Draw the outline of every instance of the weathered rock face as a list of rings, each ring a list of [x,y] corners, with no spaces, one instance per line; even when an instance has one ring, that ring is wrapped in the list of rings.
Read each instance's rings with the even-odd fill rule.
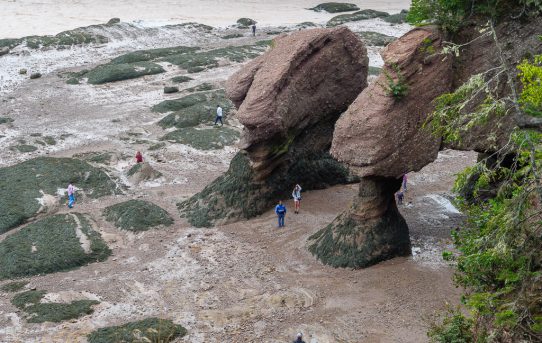
[[[241,143],[242,152],[233,160],[229,171],[210,185],[204,191],[178,206],[194,226],[208,226],[215,222],[247,218],[263,213],[279,199],[288,197],[296,183],[301,183],[304,189],[315,189],[354,180],[347,169],[328,155],[336,120],[367,85],[368,59],[365,47],[356,35],[346,28],[305,30],[277,38],[268,52],[252,61],[228,80],[226,92],[238,109],[237,118],[245,126]]]
[[[359,196],[352,207],[341,215],[331,224],[311,237],[310,251],[325,263],[343,267],[364,267],[392,257],[410,254],[408,227],[398,211],[393,196],[400,188],[402,174],[419,170],[437,157],[440,141],[422,127],[433,109],[432,100],[450,89],[452,82],[452,60],[450,56],[434,54],[441,50],[442,38],[436,30],[427,27],[415,29],[389,45],[383,53],[385,64],[384,71],[374,83],[364,90],[337,122],[335,130],[331,152],[338,160],[347,164],[362,178]]]
[[[351,166],[361,176],[376,175],[386,177],[399,177],[408,171],[419,170],[436,158],[440,145],[440,140],[431,135],[430,130],[423,130],[422,126],[433,109],[432,100],[443,93],[449,91],[452,83],[452,57],[430,54],[426,50],[439,51],[442,41],[437,31],[426,28],[419,28],[411,31],[395,42],[390,44],[382,54],[386,64],[377,81],[364,90],[337,122],[331,152],[333,156]],[[401,73],[408,88],[405,96],[401,98],[390,96],[388,86],[389,82],[385,73],[397,80]]]

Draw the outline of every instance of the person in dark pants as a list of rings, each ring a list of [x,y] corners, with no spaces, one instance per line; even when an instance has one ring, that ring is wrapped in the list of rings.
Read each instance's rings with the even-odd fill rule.
[[[254,23],[252,26],[252,30],[253,36],[255,36],[256,30],[256,26]]]
[[[298,333],[297,336],[296,340],[292,343],[305,343],[305,341],[303,341],[302,336],[303,336],[302,333]]]
[[[278,218],[278,228],[283,227],[286,225],[284,223],[285,219],[285,215],[287,211],[286,207],[283,205],[282,201],[279,201],[278,205],[275,208],[275,213],[277,214]]]
[[[222,127],[223,125],[223,120],[222,122],[223,114],[223,109],[219,106],[221,105],[217,105],[216,116],[215,120],[214,125],[218,125],[217,124],[219,121]]]

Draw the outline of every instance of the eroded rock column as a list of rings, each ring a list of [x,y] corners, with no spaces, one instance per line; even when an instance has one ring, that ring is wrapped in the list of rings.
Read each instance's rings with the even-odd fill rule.
[[[274,40],[271,49],[245,66],[228,80],[226,92],[238,109],[237,117],[244,127],[241,143],[241,152],[232,160],[229,171],[209,185],[201,192],[178,206],[182,214],[195,226],[208,226],[256,216],[271,208],[279,199],[288,199],[296,183],[300,183],[305,190],[323,188],[334,184],[351,182],[357,178],[344,166],[329,155],[335,123],[356,97],[367,85],[368,58],[366,48],[356,35],[346,28],[342,28],[305,30],[289,35],[283,35]]]
[[[323,262],[338,267],[364,267],[392,257],[410,254],[408,226],[398,211],[393,194],[400,189],[402,175],[408,172],[417,171],[436,159],[441,141],[423,127],[433,109],[432,101],[438,96],[450,90],[452,82],[452,58],[442,53],[442,37],[436,29],[428,27],[414,29],[390,45],[382,53],[385,63],[383,71],[376,81],[364,90],[337,122],[331,150],[332,155],[350,167],[361,179],[359,195],[351,207],[326,227],[311,237],[309,241],[309,250]]]

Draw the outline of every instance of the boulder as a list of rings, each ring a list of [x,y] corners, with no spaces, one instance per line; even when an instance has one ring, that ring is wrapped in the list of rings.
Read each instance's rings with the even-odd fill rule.
[[[110,26],[120,23],[120,18],[118,18],[114,17],[116,18],[111,18],[106,24],[106,26]]]
[[[441,141],[423,127],[433,109],[432,101],[438,96],[452,88],[452,56],[437,54],[442,49],[442,36],[434,27],[415,28],[387,47],[382,54],[385,65],[378,79],[362,92],[336,123],[331,152],[338,160],[347,164],[361,179],[359,195],[352,207],[335,219],[333,223],[321,230],[310,238],[310,251],[323,262],[338,267],[364,267],[392,257],[410,254],[408,226],[397,209],[393,195],[401,188],[401,176],[408,172],[417,171],[436,159]]]
[[[38,72],[34,72],[36,73],[32,73],[30,76],[30,79],[36,79],[41,78],[42,74]]]
[[[164,94],[170,94],[179,92],[179,88],[175,86],[167,86],[165,87],[164,88]]]
[[[20,75],[24,75],[27,74],[27,69],[23,69],[25,68],[21,69],[20,68],[19,73]]]
[[[228,172],[189,200],[178,205],[181,211],[194,226],[209,226],[218,222],[226,222],[258,215],[270,208],[277,200],[289,197],[295,184],[300,182],[305,190],[323,188],[333,184],[351,182],[355,179],[345,167],[333,159],[329,154],[335,121],[367,84],[368,60],[366,48],[357,36],[348,29],[344,28],[303,30],[289,35],[283,35],[274,40],[272,49],[250,62],[228,80],[226,87],[227,94],[238,109],[236,117],[244,126],[240,144],[241,152],[233,159]]]
[[[0,56],[7,55],[10,51],[11,50],[7,47],[0,47]]]

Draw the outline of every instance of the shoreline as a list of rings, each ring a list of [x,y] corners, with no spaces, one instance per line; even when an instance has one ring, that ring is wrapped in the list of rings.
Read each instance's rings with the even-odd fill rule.
[[[254,18],[262,27],[292,25],[306,21],[322,23],[339,14],[312,11],[307,9],[325,1],[319,0],[303,0],[299,1],[277,0],[256,3],[249,0],[234,1],[220,0],[200,0],[196,2],[188,0],[159,0],[153,3],[122,0],[112,2],[104,0],[68,0],[64,1],[52,0],[44,0],[39,3],[29,0],[18,0],[0,3],[0,12],[3,16],[0,26],[0,38],[15,38],[33,35],[53,35],[72,28],[104,23],[114,17],[119,17],[124,22],[154,26],[170,25],[191,22],[196,22],[219,28],[225,28],[235,24],[237,19],[244,17]],[[361,9],[371,9],[383,11],[393,14],[410,7],[410,1],[401,0],[383,1],[370,0],[368,1],[346,1],[355,4]]]

